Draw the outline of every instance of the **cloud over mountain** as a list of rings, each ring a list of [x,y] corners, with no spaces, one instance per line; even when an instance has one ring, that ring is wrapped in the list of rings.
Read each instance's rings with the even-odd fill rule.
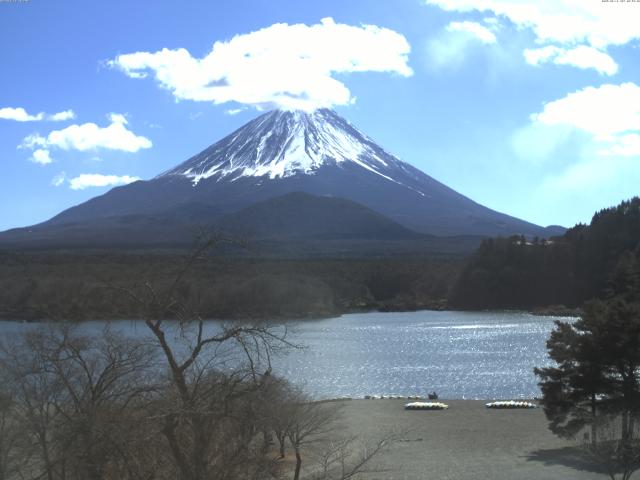
[[[355,99],[343,81],[334,78],[336,74],[363,72],[383,72],[409,76],[413,73],[407,62],[411,48],[404,36],[392,30],[372,25],[353,26],[337,23],[332,18],[324,18],[316,25],[278,23],[254,32],[238,35],[227,41],[216,41],[208,54],[201,58],[194,57],[187,49],[164,49],[154,52],[138,52],[120,55],[107,63],[112,67],[120,69],[131,78],[144,78],[151,74],[162,88],[169,90],[177,100],[205,101],[219,104],[234,102],[260,108],[272,106],[288,109],[312,110],[316,108],[351,104]]]

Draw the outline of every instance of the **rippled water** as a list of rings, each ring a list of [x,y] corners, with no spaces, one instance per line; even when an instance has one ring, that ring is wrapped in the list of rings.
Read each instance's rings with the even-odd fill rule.
[[[532,368],[549,364],[546,354],[545,342],[557,317],[543,317],[522,313],[456,312],[421,311],[402,313],[373,313],[346,315],[339,318],[297,324],[296,337],[308,347],[276,361],[278,371],[294,381],[303,384],[308,391],[320,397],[348,395],[357,396],[368,394],[424,394],[434,390],[443,398],[457,399],[464,398],[532,398],[540,395]]]
[[[324,320],[313,320],[294,323],[292,340],[306,347],[274,360],[274,372],[287,377],[316,397],[359,396],[371,394],[423,395],[434,390],[443,398],[457,399],[532,398],[540,395],[532,368],[549,364],[544,345],[557,317],[541,317],[523,313],[501,312],[421,312],[351,314]],[[134,335],[146,334],[145,328],[135,322],[119,322],[118,327]],[[24,324],[3,321],[0,325],[0,332],[4,336],[25,328]],[[103,322],[88,322],[84,327],[91,331],[100,331]]]

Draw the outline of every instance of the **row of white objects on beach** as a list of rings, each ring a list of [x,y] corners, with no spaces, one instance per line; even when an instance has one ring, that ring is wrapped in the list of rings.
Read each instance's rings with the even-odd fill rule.
[[[450,408],[448,405],[441,402],[412,402],[405,405],[405,410],[442,410]]]
[[[390,399],[413,400],[416,401],[405,404],[405,409],[410,410],[441,410],[450,408],[447,404],[440,402],[425,402],[426,397],[415,395],[406,396],[396,395],[365,395],[362,399],[371,400]],[[485,404],[487,409],[532,409],[538,407],[535,403],[523,401],[508,400],[510,401],[496,401]],[[342,396],[333,398],[326,399],[323,401],[343,401],[352,400],[355,398],[348,396]]]
[[[369,400],[367,399],[374,399],[372,400],[381,399],[396,399],[417,400],[422,400],[426,398],[418,395],[403,396],[399,395],[366,395],[362,398]]]
[[[512,401],[498,401],[487,403],[486,406],[487,408],[500,409],[529,409],[536,408],[536,404],[530,402],[522,401],[516,401],[510,400]]]
[[[532,409],[537,407],[534,403],[523,401],[498,401],[494,402],[486,403],[486,407],[492,409]],[[412,402],[405,405],[405,410],[440,410],[449,409],[448,405],[441,402]]]

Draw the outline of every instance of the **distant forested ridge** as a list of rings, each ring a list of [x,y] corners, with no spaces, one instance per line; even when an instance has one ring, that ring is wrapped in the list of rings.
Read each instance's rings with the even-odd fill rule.
[[[446,299],[464,263],[463,257],[430,257],[346,259],[273,259],[212,256],[198,259],[184,278],[176,295],[185,304],[205,318],[236,319],[268,318],[276,319],[332,316],[355,311],[439,309],[446,307]],[[141,318],[142,313],[132,299],[122,291],[149,283],[158,293],[168,289],[184,265],[184,255],[161,253],[128,253],[0,252],[0,319],[64,319],[68,320]]]
[[[588,299],[606,297],[614,284],[626,288],[640,288],[640,198],[636,197],[617,206],[600,211],[594,215],[589,225],[579,224],[567,231],[563,236],[544,239],[527,239],[517,236],[506,238],[486,239],[465,266],[451,294],[450,306],[468,309],[534,309],[557,305],[579,307]]]

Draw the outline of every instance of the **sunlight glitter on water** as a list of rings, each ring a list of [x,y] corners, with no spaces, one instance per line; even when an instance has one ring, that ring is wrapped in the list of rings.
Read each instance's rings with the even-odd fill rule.
[[[294,352],[276,361],[276,368],[317,397],[360,396],[371,394],[397,394],[402,395],[425,394],[435,389],[442,398],[476,398],[481,399],[532,398],[541,395],[532,368],[549,364],[546,352],[545,343],[557,317],[543,317],[511,312],[443,312],[424,311],[400,313],[372,313],[348,315],[337,318],[318,321],[301,322],[296,325],[297,335],[295,340],[307,346],[306,350]]]

